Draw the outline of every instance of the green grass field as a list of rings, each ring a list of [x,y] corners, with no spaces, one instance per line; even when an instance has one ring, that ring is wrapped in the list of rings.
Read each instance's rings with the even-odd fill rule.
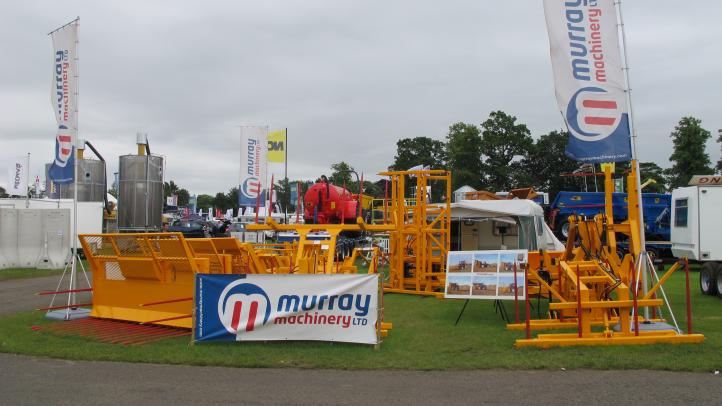
[[[495,313],[491,301],[475,301],[470,303],[458,326],[453,325],[464,301],[440,300],[431,297],[391,294],[385,295],[386,319],[395,325],[379,350],[369,346],[307,342],[241,343],[190,344],[187,338],[172,339],[136,347],[107,344],[80,337],[58,335],[42,327],[54,322],[47,320],[39,313],[24,313],[0,319],[0,351],[5,352],[80,360],[103,360],[245,367],[286,367],[352,369],[411,369],[428,370],[488,368],[527,369],[591,368],[596,369],[651,369],[685,371],[709,371],[722,368],[722,298],[701,296],[697,287],[697,272],[691,274],[695,330],[707,336],[704,344],[556,348],[552,349],[515,349],[514,339],[524,336],[522,331],[506,331],[504,321]],[[685,325],[684,298],[684,274],[679,272],[667,283],[667,292],[672,302],[681,327]],[[508,312],[513,317],[513,302],[506,302]],[[41,326],[37,332],[32,326]]]
[[[19,279],[40,277],[47,276],[58,275],[62,274],[63,269],[47,269],[25,268],[11,268],[7,269],[0,270],[0,281],[14,279]]]

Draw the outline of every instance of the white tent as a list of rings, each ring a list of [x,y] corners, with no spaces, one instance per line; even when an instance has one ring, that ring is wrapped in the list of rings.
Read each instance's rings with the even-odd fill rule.
[[[464,200],[451,204],[451,213],[452,221],[458,221],[459,225],[457,239],[460,250],[508,249],[549,250],[563,250],[564,246],[555,236],[544,220],[544,213],[542,207],[532,201],[518,199],[514,200]]]
[[[468,185],[464,185],[453,192],[453,202],[459,202],[463,200],[465,196],[466,193],[471,192],[475,192],[476,190],[472,187]]]

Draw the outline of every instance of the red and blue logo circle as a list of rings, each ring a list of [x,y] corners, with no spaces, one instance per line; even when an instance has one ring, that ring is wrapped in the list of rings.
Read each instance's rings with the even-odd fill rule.
[[[585,87],[578,90],[571,98],[566,111],[566,119],[571,133],[574,137],[583,141],[598,141],[606,138],[613,134],[623,121],[624,114],[620,107],[624,105],[623,101],[614,99],[605,89],[598,87]]]
[[[263,325],[267,323],[270,317],[271,311],[271,303],[269,298],[265,291],[255,284],[248,283],[243,280],[237,280],[227,285],[220,295],[218,302],[218,316],[220,321],[228,332],[235,335],[241,332],[249,332],[254,330],[256,326]]]
[[[240,191],[243,196],[247,198],[253,199],[257,198],[260,192],[261,188],[260,180],[256,177],[250,177],[245,179],[241,186]]]
[[[64,125],[60,125],[56,138],[55,165],[61,167],[65,167],[72,155],[73,148],[72,141],[72,135],[68,132],[68,127]]]

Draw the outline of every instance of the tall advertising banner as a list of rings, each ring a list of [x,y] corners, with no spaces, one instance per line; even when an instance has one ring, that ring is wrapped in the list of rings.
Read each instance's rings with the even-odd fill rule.
[[[8,188],[6,192],[10,195],[27,196],[28,176],[29,170],[27,167],[27,161],[28,157],[17,157],[11,161],[7,168],[8,172]]]
[[[241,173],[239,187],[239,206],[248,206],[255,207],[260,193],[260,206],[265,207],[266,164],[267,160],[267,141],[268,129],[264,126],[259,126],[255,127],[241,127],[241,154],[240,158],[241,168]]]
[[[65,184],[74,182],[74,148],[77,131],[77,49],[78,29],[77,20],[70,24],[52,33],[53,49],[53,65],[51,95],[51,102],[56,118],[58,128],[55,143],[55,157],[48,173],[52,181],[57,184]]]
[[[273,131],[268,133],[268,161],[269,165],[274,164],[285,164],[286,158],[286,129],[278,131]]]
[[[379,278],[378,274],[335,275],[229,275],[197,274],[195,282],[195,308],[194,341],[251,341],[292,340],[335,341],[369,344],[378,344],[377,326],[379,306]]]
[[[577,0],[573,1],[543,0],[549,38],[557,101],[568,128],[570,135],[565,154],[574,160],[591,163],[629,161],[632,157],[630,136],[628,108],[617,27],[617,16],[613,0]]]

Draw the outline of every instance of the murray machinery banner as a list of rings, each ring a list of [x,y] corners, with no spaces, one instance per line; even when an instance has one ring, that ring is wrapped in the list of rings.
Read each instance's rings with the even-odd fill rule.
[[[27,188],[28,182],[28,178],[27,157],[18,157],[13,159],[8,166],[8,185],[7,194],[21,196],[26,196],[28,192]]]
[[[265,207],[265,193],[264,186],[266,183],[267,142],[268,128],[261,126],[256,127],[241,127],[241,173],[239,187],[239,206],[256,206],[257,201],[261,207]],[[260,201],[257,197],[261,194]]]
[[[379,307],[379,280],[377,274],[355,275],[224,275],[196,274],[194,337],[195,341],[236,341],[299,340],[332,341],[372,344],[378,343],[376,325]]]
[[[55,143],[55,157],[48,173],[52,181],[57,184],[64,184],[73,182],[74,176],[74,146],[77,129],[77,47],[78,29],[77,20],[52,33],[53,49],[53,66],[51,96],[51,102],[56,118],[58,128]]]
[[[593,163],[626,161],[631,159],[629,120],[617,26],[617,17],[613,0],[578,0],[574,1],[544,0],[544,7],[548,31],[558,106],[566,122],[570,135],[565,154],[578,161]]]

